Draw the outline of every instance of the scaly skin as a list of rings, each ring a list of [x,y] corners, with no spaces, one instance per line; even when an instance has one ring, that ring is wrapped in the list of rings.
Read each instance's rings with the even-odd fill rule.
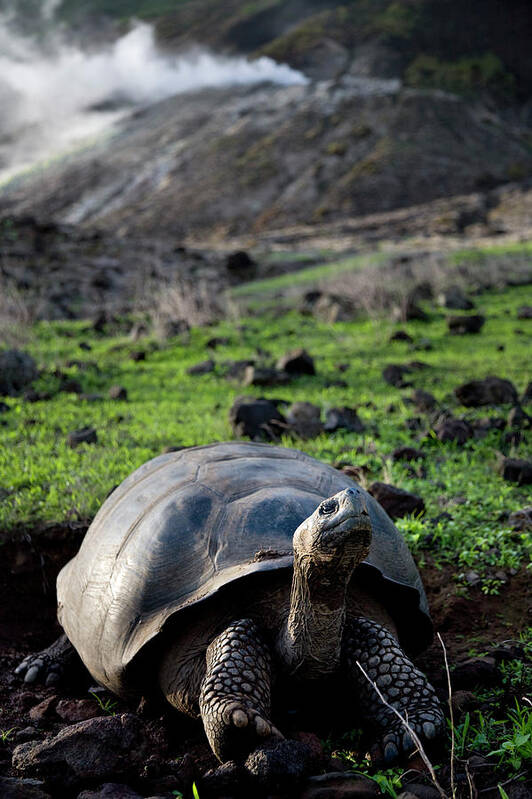
[[[206,652],[207,672],[201,688],[199,704],[204,726],[210,745],[221,762],[245,756],[268,737],[283,737],[269,720],[270,710],[270,695],[271,661],[270,654],[255,623],[247,618],[234,622],[210,644]]]
[[[344,651],[350,676],[355,689],[359,707],[364,717],[377,732],[378,739],[372,751],[373,758],[390,764],[403,755],[408,755],[416,748],[411,736],[405,726],[393,711],[383,703],[374,688],[357,665],[358,661],[371,681],[375,683],[387,702],[403,716],[423,744],[436,738],[444,731],[444,716],[439,702],[432,687],[422,673],[414,666],[401,649],[397,641],[386,628],[366,618],[357,618],[350,623],[345,633]]]

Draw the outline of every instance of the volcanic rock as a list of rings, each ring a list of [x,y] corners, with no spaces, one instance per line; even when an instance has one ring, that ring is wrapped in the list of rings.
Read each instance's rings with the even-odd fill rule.
[[[516,403],[518,398],[517,392],[513,384],[508,380],[493,376],[489,376],[482,380],[474,380],[463,384],[456,388],[454,392],[459,402],[468,407],[478,407],[493,404],[499,404]]]
[[[229,412],[229,418],[234,434],[238,437],[247,436],[254,440],[276,440],[278,431],[287,427],[286,420],[271,401],[263,398],[258,399],[246,396],[236,398]]]
[[[4,799],[51,799],[50,794],[46,792],[41,788],[42,784],[40,781],[31,779],[22,779],[9,778],[0,776],[0,796]]]
[[[89,719],[94,718],[102,714],[101,710],[96,702],[92,700],[74,699],[62,699],[57,704],[55,711],[58,716],[70,724]]]
[[[518,429],[529,428],[532,424],[532,418],[522,409],[520,405],[516,405],[511,410],[508,416],[507,422],[509,429]]]
[[[404,330],[397,330],[392,334],[390,338],[390,342],[395,341],[404,341],[408,343],[413,343],[414,339]]]
[[[447,322],[450,333],[455,335],[472,334],[479,333],[485,322],[485,317],[481,315],[470,315],[468,316],[456,316],[448,317]]]
[[[127,400],[128,395],[125,387],[118,385],[114,385],[109,388],[108,394],[110,399],[115,400]]]
[[[502,456],[500,459],[498,467],[499,472],[504,479],[510,482],[514,482],[523,485],[532,483],[532,461],[521,459]]]
[[[381,795],[377,783],[367,777],[349,772],[341,772],[337,771],[310,777],[307,781],[299,799],[372,799]]]
[[[439,440],[443,442],[455,442],[461,445],[474,436],[474,429],[467,421],[453,417],[446,417],[439,421],[434,426],[434,430]]]
[[[425,459],[425,454],[420,450],[413,447],[408,446],[404,446],[395,449],[392,454],[392,458],[394,462],[401,461],[408,461],[421,459]]]
[[[254,783],[272,792],[276,792],[281,789],[284,793],[289,788],[295,789],[311,772],[313,763],[312,752],[308,746],[300,742],[287,739],[279,742],[269,747],[258,748],[249,755],[244,765],[245,770],[252,778]]]
[[[237,282],[248,281],[252,279],[256,276],[257,268],[256,262],[251,258],[247,252],[243,251],[236,251],[228,255],[225,262],[225,266],[230,277],[233,281]]]
[[[95,790],[84,790],[78,795],[77,799],[142,799],[142,796],[129,787],[125,785],[114,783],[105,783]]]
[[[395,387],[400,388],[411,385],[411,383],[405,381],[405,376],[411,372],[411,368],[409,366],[393,364],[389,364],[382,372],[383,379],[389,384]]]
[[[451,310],[470,310],[474,308],[474,303],[466,295],[462,289],[458,286],[454,285],[449,287],[439,294],[437,300],[439,305]]]
[[[485,656],[487,657],[473,657],[458,663],[453,671],[452,679],[453,689],[468,689],[478,685],[492,685],[500,680],[500,674],[494,657]]]
[[[197,363],[191,366],[192,367],[187,368],[186,373],[189,375],[201,375],[209,373],[215,370],[215,362],[211,359]]]
[[[279,385],[285,383],[289,380],[289,376],[284,372],[272,367],[252,365],[245,367],[243,382],[243,386],[266,386]]]
[[[141,767],[147,755],[147,741],[138,718],[130,713],[108,717],[101,717],[83,721],[63,729],[54,737],[41,742],[30,742],[21,744],[13,751],[13,766],[16,770],[29,774],[47,774],[60,773],[62,778],[69,782],[84,779],[104,779],[111,775],[122,774]]]
[[[31,356],[24,352],[14,349],[0,352],[0,395],[13,396],[26,387],[34,380],[38,377],[38,373],[35,361]]]
[[[519,307],[517,311],[517,319],[532,319],[532,306],[528,306],[524,305]]]
[[[276,365],[277,369],[292,375],[316,375],[314,359],[306,350],[300,348],[291,351],[282,356],[278,361]]]
[[[529,506],[511,513],[508,520],[513,529],[517,531],[532,531],[532,506]]]
[[[292,404],[287,411],[286,416],[286,420],[295,434],[304,439],[314,438],[322,432],[324,428],[321,418],[321,409],[317,406],[305,401],[300,401]]]
[[[377,500],[392,519],[403,517],[410,514],[420,514],[425,512],[425,504],[422,498],[418,496],[392,485],[377,481],[371,484],[368,490],[371,495]]]
[[[67,437],[67,444],[73,449],[84,443],[87,444],[92,444],[97,443],[98,439],[96,430],[93,428],[88,426],[69,433]]]
[[[423,412],[430,412],[436,407],[437,403],[436,398],[431,393],[421,389],[416,389],[412,395],[412,400],[418,411]]]
[[[530,381],[527,386],[525,390],[521,399],[522,404],[526,405],[528,404],[532,404],[532,381]]]
[[[326,432],[333,432],[337,430],[342,429],[352,432],[360,433],[365,430],[365,426],[361,420],[355,408],[351,408],[344,406],[334,408],[330,408],[326,413],[326,418],[324,428]]]

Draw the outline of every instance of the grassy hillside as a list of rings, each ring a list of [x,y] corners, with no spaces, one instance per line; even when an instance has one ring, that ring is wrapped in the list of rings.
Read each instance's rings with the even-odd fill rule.
[[[427,366],[413,373],[413,386],[433,392],[442,407],[464,414],[451,393],[463,381],[495,374],[513,381],[521,393],[527,382],[531,334],[516,322],[516,308],[532,298],[532,292],[520,288],[481,296],[477,309],[488,317],[483,332],[477,337],[448,336],[444,312],[430,309],[430,322],[409,322],[405,328],[415,340],[428,339],[433,349],[418,354],[403,342],[388,342],[395,325],[384,321],[363,320],[331,326],[290,312],[278,319],[246,319],[237,325],[226,322],[215,328],[193,330],[185,339],[176,338],[163,346],[149,339],[142,343],[147,359],[136,363],[129,354],[140,347],[117,335],[95,337],[84,323],[40,323],[30,347],[43,371],[35,390],[51,394],[50,399],[30,403],[21,399],[7,399],[8,409],[2,414],[0,472],[3,501],[0,510],[0,525],[4,535],[22,525],[68,518],[90,519],[111,489],[133,469],[168,446],[190,446],[232,438],[227,413],[236,396],[244,393],[271,396],[287,401],[308,400],[323,409],[344,405],[357,407],[367,428],[366,434],[339,432],[304,441],[285,438],[282,443],[300,448],[329,463],[340,461],[362,467],[368,481],[383,479],[420,494],[426,501],[429,519],[452,507],[452,521],[432,524],[419,518],[399,522],[414,550],[431,533],[434,549],[444,558],[459,563],[459,571],[484,568],[488,589],[493,568],[517,568],[531,542],[524,536],[509,536],[502,516],[526,504],[527,489],[501,480],[495,468],[502,435],[497,429],[462,446],[441,443],[432,435],[428,418],[420,418],[417,430],[410,431],[408,420],[417,415],[407,400],[413,389],[400,390],[386,385],[380,373],[387,364],[421,359]],[[226,361],[252,357],[259,347],[266,361],[302,344],[316,357],[317,376],[294,379],[289,385],[255,389],[230,382],[223,376]],[[390,458],[395,447],[420,444],[426,455],[426,475]],[[70,449],[67,443],[68,432],[94,425],[99,442]],[[55,369],[80,382],[85,399],[73,393],[57,393],[61,379],[53,375]],[[202,376],[187,375],[187,367],[212,356],[217,364],[213,372]],[[118,383],[128,390],[127,402],[107,399],[109,387]],[[467,410],[469,420],[506,413],[504,408]],[[229,340],[213,353],[205,345],[213,336]],[[347,385],[334,385],[340,376]],[[338,363],[348,365],[340,375]]]

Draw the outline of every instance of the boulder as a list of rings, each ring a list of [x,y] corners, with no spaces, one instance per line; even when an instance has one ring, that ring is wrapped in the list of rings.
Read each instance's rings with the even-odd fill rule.
[[[405,322],[406,321],[428,321],[428,316],[418,304],[415,297],[409,296],[403,304],[396,306],[392,309],[392,317],[397,321]]]
[[[369,488],[369,492],[380,504],[392,519],[403,517],[410,514],[420,514],[425,512],[425,504],[422,498],[409,492],[392,485],[377,481],[371,484]]]
[[[31,384],[38,376],[38,371],[34,359],[27,353],[14,349],[0,352],[0,395],[9,396],[13,396]]]
[[[390,338],[390,342],[397,341],[403,341],[409,343],[413,343],[414,339],[404,330],[397,330],[392,334]]]
[[[87,444],[92,444],[97,443],[98,439],[96,430],[91,427],[87,426],[83,428],[69,433],[67,439],[68,446],[73,449],[84,443]]]
[[[229,418],[234,434],[238,437],[247,436],[254,440],[277,440],[279,431],[286,428],[287,424],[286,420],[273,403],[267,399],[242,396],[236,398],[229,412]]]
[[[525,390],[521,399],[522,404],[525,405],[532,404],[532,381],[530,381],[527,386]]]
[[[517,531],[532,531],[532,506],[529,506],[511,513],[508,520],[513,529]]]
[[[70,724],[89,719],[102,715],[102,711],[96,701],[85,699],[62,699],[57,704],[55,711],[58,716]]]
[[[488,656],[483,657],[472,657],[458,663],[452,673],[452,682],[454,690],[461,689],[468,689],[478,685],[492,685],[500,681],[501,675],[498,669],[495,658]]]
[[[474,303],[466,295],[462,289],[458,286],[452,285],[440,293],[437,298],[438,304],[450,310],[463,310],[465,311],[474,309]]]
[[[110,399],[115,400],[127,400],[128,396],[127,390],[125,387],[118,385],[114,385],[109,388],[108,395]]]
[[[94,790],[84,790],[78,795],[77,799],[142,799],[142,796],[126,785],[114,783],[106,783]]]
[[[421,412],[429,412],[435,409],[437,405],[437,400],[431,393],[421,389],[416,389],[412,395],[412,400],[417,410]]]
[[[69,783],[86,779],[97,780],[141,768],[147,755],[148,743],[138,718],[131,713],[90,719],[64,728],[54,737],[41,742],[29,742],[18,745],[13,752],[13,768],[26,774],[47,775],[60,774],[63,781]]]
[[[514,385],[508,380],[493,376],[489,376],[482,380],[473,380],[463,384],[456,388],[454,392],[456,397],[460,403],[467,407],[477,407],[494,404],[503,404],[516,403],[518,398],[517,392]]]
[[[467,316],[456,316],[448,317],[447,321],[449,332],[454,335],[475,334],[479,333],[485,322],[485,317],[481,315],[471,315]]]
[[[420,450],[410,446],[404,446],[395,449],[392,454],[392,458],[394,462],[401,461],[409,461],[421,459],[425,459],[425,454]]]
[[[276,368],[263,366],[250,365],[245,368],[243,379],[243,386],[266,386],[279,385],[287,382],[290,379],[286,372],[277,370]]]
[[[517,458],[505,457],[500,458],[498,468],[499,472],[504,479],[510,482],[515,482],[521,485],[527,485],[532,483],[532,461]]]
[[[208,359],[200,362],[191,366],[186,369],[186,374],[193,376],[202,375],[212,372],[215,368],[215,363],[212,359]]]
[[[527,305],[523,305],[518,308],[517,313],[517,319],[532,319],[532,306]]]
[[[57,695],[53,695],[48,697],[30,709],[29,716],[32,721],[38,723],[42,722],[44,719],[49,718],[55,714],[55,706],[58,700]]]
[[[273,793],[296,789],[311,772],[313,764],[313,758],[311,750],[306,744],[286,738],[268,747],[259,747],[250,754],[244,764],[244,768],[254,784]]]
[[[524,411],[520,405],[515,405],[508,414],[507,424],[510,429],[521,429],[530,428],[532,425],[532,418]]]
[[[140,362],[145,360],[146,358],[146,352],[143,350],[135,350],[130,352],[129,356],[130,360],[134,361],[135,362]]]
[[[51,795],[43,790],[43,784],[41,781],[32,779],[19,779],[0,776],[0,796],[4,799],[51,799]]]
[[[276,368],[280,371],[284,371],[289,374],[294,375],[315,375],[316,371],[313,357],[305,349],[299,348],[289,352],[284,355],[277,361]]]
[[[434,430],[439,440],[443,442],[455,442],[461,445],[474,436],[474,429],[467,421],[453,417],[447,417],[438,421],[434,426]]]
[[[405,375],[408,375],[412,371],[411,367],[405,365],[389,364],[384,369],[382,372],[383,379],[389,384],[395,387],[400,388],[408,386],[412,384],[405,380]]]
[[[351,432],[361,433],[365,430],[365,426],[359,417],[356,409],[343,406],[339,407],[331,408],[326,412],[326,418],[324,428],[326,432],[332,432],[341,429]]]
[[[227,255],[225,262],[225,266],[228,273],[233,282],[239,282],[251,280],[256,276],[257,270],[257,263],[251,258],[247,252],[240,250]]]
[[[288,409],[286,415],[286,419],[292,430],[296,435],[304,439],[308,439],[316,437],[323,431],[324,427],[321,421],[321,409],[317,406],[305,401],[300,401],[292,404]]]
[[[343,772],[337,771],[310,777],[307,781],[300,795],[300,799],[350,799],[373,799],[382,795],[376,782],[368,777],[350,772]]]

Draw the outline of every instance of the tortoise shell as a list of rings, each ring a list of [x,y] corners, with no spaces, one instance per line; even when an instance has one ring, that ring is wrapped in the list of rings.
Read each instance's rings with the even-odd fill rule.
[[[133,660],[175,614],[212,596],[225,585],[257,572],[292,568],[292,538],[297,527],[323,499],[354,484],[346,475],[296,450],[258,443],[230,442],[190,448],[156,457],[132,473],[105,501],[91,525],[76,556],[62,570],[58,577],[58,617],[67,635],[94,678],[117,694],[127,693],[127,673]],[[376,500],[365,494],[373,528],[371,551],[352,578],[362,582],[389,610],[398,627],[401,642],[409,651],[423,649],[431,639],[432,629],[424,590],[414,562],[398,530]]]

